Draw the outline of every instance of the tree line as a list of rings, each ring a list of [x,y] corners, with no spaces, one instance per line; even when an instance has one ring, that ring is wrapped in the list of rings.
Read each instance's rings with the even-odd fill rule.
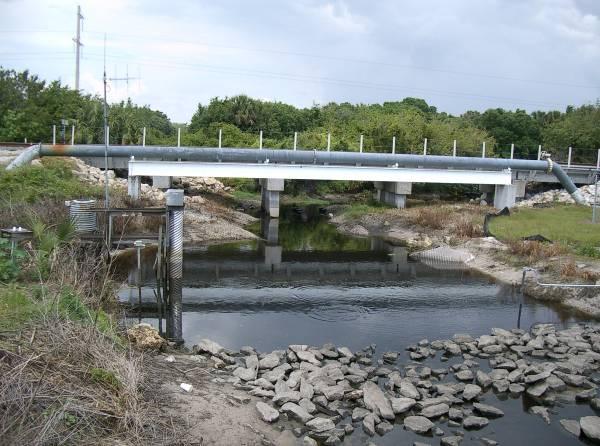
[[[424,140],[428,139],[428,153],[451,154],[456,139],[459,155],[480,155],[484,140],[486,144],[486,156],[509,156],[511,143],[515,145],[515,156],[535,158],[540,143],[547,150],[564,154],[569,146],[576,148],[574,162],[590,162],[596,160],[596,151],[600,146],[600,102],[576,107],[569,106],[563,111],[537,111],[530,113],[520,110],[489,109],[483,112],[467,111],[458,117],[439,111],[422,99],[412,98],[375,104],[332,103],[302,108],[279,102],[264,101],[243,95],[221,98],[215,97],[207,104],[199,104],[188,125],[174,123],[163,112],[134,104],[129,100],[109,105],[110,144],[141,144],[142,128],[147,127],[146,144],[175,145],[179,127],[183,146],[217,146],[220,129],[223,146],[259,147],[258,132],[263,131],[263,148],[292,148],[296,131],[298,148],[323,149],[327,148],[327,134],[331,133],[331,150],[359,151],[359,135],[363,135],[363,150],[369,152],[391,152],[394,137],[397,153],[422,153]],[[76,143],[103,143],[103,101],[98,97],[73,91],[59,81],[47,82],[26,71],[20,72],[0,68],[0,141],[50,141],[52,124],[60,130],[63,119],[76,126]]]

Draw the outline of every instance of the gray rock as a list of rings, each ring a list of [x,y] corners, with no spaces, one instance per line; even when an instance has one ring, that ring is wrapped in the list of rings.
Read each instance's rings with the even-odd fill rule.
[[[489,376],[493,381],[506,380],[509,374],[509,371],[505,369],[494,369],[489,373]]]
[[[366,408],[372,410],[374,414],[378,415],[385,419],[391,420],[395,420],[395,415],[389,400],[382,391],[375,383],[369,381],[362,385],[363,394],[363,398]]]
[[[394,427],[392,424],[387,421],[384,420],[375,426],[375,430],[378,434],[382,436],[392,431]]]
[[[523,385],[519,384],[510,384],[509,387],[509,392],[513,393],[514,394],[519,394],[524,392],[525,391],[525,387]]]
[[[568,385],[576,387],[584,386],[583,385],[585,381],[585,377],[580,375],[564,373],[559,371],[554,371],[554,374]]]
[[[383,361],[390,364],[396,362],[398,358],[398,353],[396,352],[385,352],[382,357]]]
[[[421,395],[417,389],[410,381],[406,380],[402,380],[399,387],[398,392],[403,396],[407,398],[411,398],[416,400],[421,398]]]
[[[295,352],[297,356],[301,361],[305,361],[317,366],[321,366],[321,362],[316,358],[314,353],[313,352],[304,350],[305,351],[299,350],[301,351]]]
[[[329,436],[323,443],[324,446],[335,446],[340,445],[342,441],[339,436],[333,434]]]
[[[458,421],[462,421],[463,417],[464,417],[462,411],[459,409],[454,408],[450,408],[449,412],[448,413],[448,418],[451,420]]]
[[[593,398],[590,403],[590,404],[593,409],[600,410],[600,398]]]
[[[337,349],[340,354],[345,357],[349,359],[353,359],[354,358],[354,354],[346,347],[341,347]]]
[[[331,419],[327,418],[320,417],[316,417],[306,423],[306,425],[311,431],[318,432],[324,432],[335,428],[335,425]]]
[[[279,417],[279,411],[267,404],[263,402],[256,402],[256,408],[262,420],[268,423],[271,423],[277,421]]]
[[[430,420],[425,417],[421,416],[407,416],[403,421],[404,426],[408,429],[416,433],[420,434],[424,434],[431,430],[435,426]]]
[[[288,391],[286,392],[278,393],[277,392],[273,398],[273,402],[278,405],[282,405],[288,402],[292,402],[296,403],[299,402],[302,397],[299,391]]]
[[[244,381],[252,381],[256,379],[256,370],[254,369],[250,369],[241,367],[237,367],[233,372],[233,376],[235,376],[239,378]]]
[[[579,424],[580,423],[581,430],[586,437],[596,442],[600,442],[600,417],[596,416],[587,416],[580,418]]]
[[[201,339],[199,343],[195,347],[194,345],[194,350],[200,353],[210,353],[211,355],[218,356],[225,348],[215,342],[208,339]]]
[[[449,409],[448,405],[444,403],[440,404],[434,405],[424,408],[419,415],[429,418],[436,418],[448,413]]]
[[[472,384],[467,384],[464,389],[463,392],[463,397],[466,401],[470,401],[476,398],[482,393],[482,389],[480,386]]]
[[[364,432],[368,434],[369,436],[373,436],[375,433],[375,420],[373,414],[370,413],[364,417],[362,421],[362,425]]]
[[[280,364],[281,360],[281,357],[276,352],[272,352],[272,353],[267,354],[264,358],[259,361],[259,369],[272,369],[276,367]]]
[[[303,437],[302,446],[318,446],[318,445],[317,441],[308,436]]]
[[[449,437],[445,437],[441,438],[440,444],[443,446],[459,446],[461,443],[463,438],[459,436],[447,436]]]
[[[463,421],[463,427],[467,429],[480,429],[486,426],[489,422],[488,418],[473,416],[467,416]]]
[[[391,398],[390,400],[392,408],[394,414],[401,414],[409,410],[416,404],[416,400],[409,398]]]
[[[490,376],[486,373],[479,370],[476,373],[476,383],[480,386],[484,388],[489,387],[492,383],[493,381]]]
[[[312,399],[314,395],[314,388],[306,379],[302,378],[301,380],[300,389],[300,393],[302,398]]]
[[[330,401],[340,400],[343,398],[344,394],[344,389],[343,387],[339,385],[334,385],[336,386],[328,386],[323,388],[322,391],[325,397]]]
[[[478,403],[473,403],[473,407],[476,412],[486,417],[500,417],[504,416],[504,412],[500,409],[490,405]]]
[[[589,401],[593,399],[597,394],[597,390],[594,388],[585,390],[582,391],[577,393],[576,396],[576,401]]]
[[[539,397],[543,395],[547,390],[548,389],[548,385],[545,381],[541,381],[532,386],[528,388],[527,389],[526,393],[534,397]]]
[[[314,418],[311,414],[302,407],[292,402],[288,402],[281,407],[281,411],[285,413],[303,423],[305,423]]]
[[[310,400],[306,398],[302,398],[298,403],[298,405],[308,412],[310,414],[314,414],[317,410],[317,409],[314,403]]]
[[[462,370],[456,373],[455,372],[455,377],[460,381],[472,381],[474,378],[473,372],[469,370]]]
[[[496,392],[501,393],[508,391],[510,383],[505,379],[502,380],[494,381],[492,385],[493,388]]]
[[[550,418],[549,414],[548,409],[542,406],[533,406],[528,409],[531,414],[540,416],[547,424],[550,424]]]
[[[352,413],[352,421],[357,421],[361,420],[372,412],[364,408],[360,407],[355,407]]]
[[[250,391],[249,392],[250,395],[262,398],[271,398],[275,396],[275,392],[271,390],[267,390],[262,388],[255,388]]]
[[[561,418],[560,423],[564,429],[568,431],[570,433],[578,437],[580,436],[581,430],[579,422],[576,420],[566,419],[562,419]]]
[[[298,443],[293,433],[289,430],[285,430],[275,439],[275,443],[279,446],[294,446]]]

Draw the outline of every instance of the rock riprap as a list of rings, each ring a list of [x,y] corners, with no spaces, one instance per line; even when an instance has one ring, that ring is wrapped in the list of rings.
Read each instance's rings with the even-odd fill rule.
[[[216,372],[225,375],[217,382],[226,382],[262,400],[256,403],[256,409],[261,419],[270,424],[282,419],[298,423],[296,435],[306,435],[305,444],[338,444],[357,429],[370,436],[383,435],[402,426],[407,430],[423,435],[440,435],[442,444],[451,445],[461,442],[461,428],[475,431],[494,424],[496,418],[505,416],[504,412],[493,404],[493,392],[518,397],[524,394],[533,403],[528,410],[531,416],[519,418],[525,422],[533,422],[535,417],[549,424],[558,424],[574,435],[582,435],[593,441],[600,441],[600,418],[593,416],[583,417],[579,420],[560,419],[549,407],[559,404],[588,404],[596,411],[600,405],[597,388],[600,365],[600,327],[592,325],[574,325],[567,329],[560,329],[551,324],[537,324],[529,330],[493,328],[490,334],[474,337],[461,333],[450,339],[429,341],[425,339],[407,347],[408,356],[389,351],[377,358],[375,344],[356,351],[330,344],[319,347],[304,345],[290,345],[287,349],[261,353],[249,346],[234,352],[208,339],[203,339],[193,350],[215,363]],[[432,361],[437,357],[442,367],[435,368]],[[485,444],[495,444],[494,438],[486,438]]]

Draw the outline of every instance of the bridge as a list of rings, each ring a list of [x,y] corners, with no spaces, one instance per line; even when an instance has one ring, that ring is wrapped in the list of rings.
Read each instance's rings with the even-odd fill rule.
[[[255,178],[261,181],[263,207],[271,217],[279,217],[279,195],[286,179],[372,181],[376,187],[378,200],[399,208],[404,207],[413,183],[473,184],[494,195],[493,203],[496,208],[512,207],[518,198],[524,197],[527,181],[558,182],[581,204],[582,198],[574,183],[588,184],[594,181],[597,166],[568,166],[564,169],[549,158],[534,160],[427,155],[278,149],[135,146],[70,145],[39,145],[28,148],[11,165],[29,162],[37,156],[76,156],[90,164],[111,169],[128,169],[128,193],[133,197],[139,197],[142,177],[152,177],[154,186],[169,189],[173,177]]]

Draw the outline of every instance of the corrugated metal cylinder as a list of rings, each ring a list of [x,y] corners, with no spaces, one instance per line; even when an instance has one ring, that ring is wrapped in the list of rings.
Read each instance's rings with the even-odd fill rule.
[[[87,233],[97,231],[97,220],[96,213],[90,210],[96,206],[96,200],[72,200],[68,202],[69,208],[70,218],[77,233]]]

